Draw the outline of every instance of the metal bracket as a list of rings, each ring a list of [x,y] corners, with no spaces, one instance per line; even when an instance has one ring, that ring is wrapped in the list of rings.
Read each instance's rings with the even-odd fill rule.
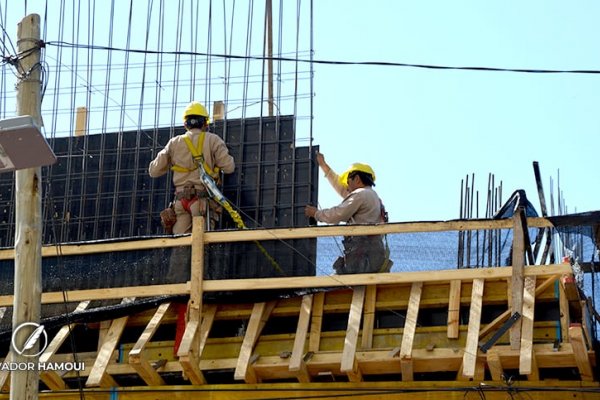
[[[490,340],[483,344],[479,346],[480,350],[485,354],[495,343],[506,331],[512,327],[512,326],[521,316],[520,312],[515,312],[499,329],[490,339]]]

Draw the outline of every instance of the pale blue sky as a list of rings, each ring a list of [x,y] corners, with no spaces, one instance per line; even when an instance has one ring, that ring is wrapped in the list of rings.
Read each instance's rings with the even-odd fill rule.
[[[551,175],[556,186],[560,172],[560,185],[570,212],[599,210],[600,178],[596,161],[599,144],[600,75],[454,71],[391,67],[316,65],[315,70],[314,136],[331,165],[340,170],[354,161],[370,162],[377,174],[377,189],[395,221],[453,219],[458,217],[461,181],[466,175],[475,174],[475,188],[480,191],[480,204],[485,202],[489,172],[503,182],[503,200],[517,189],[525,189],[530,200],[540,210],[532,163],[539,162],[548,203]],[[600,3],[591,1],[386,1],[379,0],[367,4],[338,1],[315,1],[315,58],[350,61],[381,61],[401,63],[525,69],[600,69],[600,44],[597,33]],[[330,206],[338,200],[323,188],[320,197],[321,206]]]
[[[504,201],[515,189],[525,189],[534,205],[539,205],[531,162],[539,161],[548,203],[550,199],[550,176],[557,186],[560,169],[560,184],[569,211],[599,210],[600,182],[595,160],[599,142],[600,75],[590,74],[536,74],[422,69],[402,67],[318,64],[314,66],[313,143],[320,146],[331,166],[340,172],[355,160],[370,163],[377,173],[377,190],[384,200],[393,221],[439,220],[459,218],[460,180],[475,173],[475,188],[480,191],[480,213],[484,213],[488,174],[493,173],[497,184],[502,180]],[[486,67],[519,69],[600,70],[600,44],[597,33],[600,3],[593,1],[427,1],[375,0],[369,3],[344,0],[314,0],[314,58],[318,60],[371,61],[465,67]],[[161,108],[174,109],[166,120],[179,122],[181,106],[193,97],[206,103],[225,98],[224,90],[218,86],[227,67],[220,59],[213,62],[210,93],[207,88],[204,72],[199,72],[194,86],[170,92],[164,82],[175,77],[173,70],[166,66],[160,88],[153,92],[147,83],[142,93],[139,70],[130,67],[127,99],[117,87],[106,92],[105,78],[107,72],[97,67],[92,75],[83,68],[75,75],[66,68],[50,70],[51,82],[59,73],[66,76],[62,79],[82,91],[76,95],[46,93],[44,108],[64,107],[67,111],[83,104],[124,108],[127,112],[120,127],[140,121],[152,125],[146,118],[157,115],[151,106],[140,107],[138,103],[157,101],[156,93],[162,93]],[[243,55],[247,44],[247,2],[237,2],[235,29],[218,13],[234,3],[213,0],[213,53],[227,53],[219,33],[229,30],[230,54]],[[242,84],[229,87],[231,117],[258,115],[261,106],[254,101],[239,102]],[[295,1],[283,1],[286,23],[282,34],[282,54],[295,50]],[[0,0],[2,13],[10,11],[5,27],[14,40],[17,22],[24,14],[24,3]],[[135,1],[137,24],[131,48],[144,48],[145,11],[149,1]],[[308,1],[300,1],[300,58],[308,58]],[[107,5],[95,11],[96,43],[107,42]],[[279,70],[283,96],[293,88],[293,63],[284,63]],[[298,125],[298,137],[308,137],[308,95],[298,102],[298,112],[303,118]],[[328,208],[341,201],[321,178],[320,205]],[[67,26],[62,41],[86,43],[86,29]],[[119,2],[114,30],[126,26],[129,2]],[[47,28],[49,41],[59,40],[57,18],[51,16]],[[206,52],[206,24],[199,24],[197,52]],[[45,0],[29,0],[27,11],[44,15]],[[262,19],[256,17],[252,22],[254,26],[252,51],[261,38]],[[308,93],[308,65],[301,64],[301,94]],[[106,63],[106,53],[95,51],[93,64]],[[112,46],[125,47],[126,34],[116,35]],[[110,79],[122,79],[125,73],[115,65]],[[279,104],[283,115],[293,110],[293,102]],[[157,28],[152,28],[148,48],[155,48]],[[231,74],[240,77],[245,73],[234,61]],[[48,62],[52,64],[57,48],[47,48]],[[123,62],[123,55],[115,52],[112,63]],[[276,29],[280,3],[274,0]],[[158,14],[154,12],[151,24],[158,24]],[[167,34],[174,29],[172,21],[166,25]],[[260,63],[251,68],[252,74],[260,70]],[[175,8],[168,8],[164,15],[176,13]],[[91,82],[94,90],[86,92],[85,86]],[[131,56],[133,61],[141,63],[141,56]],[[167,40],[167,47],[176,45],[174,40]],[[88,55],[81,51],[80,61]],[[263,16],[259,8],[254,15]]]

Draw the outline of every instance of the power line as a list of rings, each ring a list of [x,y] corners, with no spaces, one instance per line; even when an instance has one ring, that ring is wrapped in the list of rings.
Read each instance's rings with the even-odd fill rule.
[[[258,60],[263,61],[267,60],[296,62],[303,63],[329,65],[361,65],[368,66],[401,67],[444,70],[463,70],[472,71],[495,72],[534,73],[541,74],[600,74],[600,70],[585,69],[565,70],[543,69],[507,68],[464,66],[450,66],[426,64],[399,63],[395,62],[373,61],[342,61],[330,60],[304,59],[292,57],[271,57],[263,56],[214,54],[202,52],[180,51],[165,51],[130,49],[126,49],[114,47],[83,45],[61,41],[52,41],[44,43],[48,46],[75,48],[81,48],[111,51],[118,51],[130,53],[151,54],[163,54],[181,56],[181,55],[200,56],[207,56],[226,59]]]

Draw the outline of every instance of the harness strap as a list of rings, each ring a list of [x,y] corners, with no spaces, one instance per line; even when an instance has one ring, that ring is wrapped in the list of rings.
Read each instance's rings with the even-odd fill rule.
[[[203,145],[205,137],[205,131],[202,132],[198,140],[197,147],[194,147],[191,139],[187,135],[183,137],[184,140],[196,164],[195,168],[191,169],[177,165],[173,165],[171,168],[172,171],[177,172],[185,173],[194,171],[198,169],[198,165],[202,165],[204,169],[211,177],[216,178],[219,176],[220,168],[216,167],[212,169],[209,166],[206,162],[203,155]]]

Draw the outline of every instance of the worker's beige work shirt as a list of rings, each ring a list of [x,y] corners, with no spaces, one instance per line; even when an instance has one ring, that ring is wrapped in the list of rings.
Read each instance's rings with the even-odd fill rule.
[[[375,191],[370,187],[358,188],[351,192],[345,187],[339,183],[339,176],[331,170],[326,176],[328,180],[333,187],[344,199],[340,205],[328,209],[318,210],[314,217],[319,221],[334,224],[342,222],[347,222],[353,224],[373,224],[382,222],[381,215],[381,202],[379,197]]]
[[[185,134],[176,136],[170,139],[164,149],[160,151],[154,160],[149,164],[149,175],[152,177],[158,177],[167,173],[174,164],[194,171],[188,172],[181,172],[173,171],[173,183],[177,191],[182,190],[185,184],[189,182],[193,184],[197,188],[203,188],[199,172],[196,168],[192,155],[184,139],[184,135],[190,137],[195,147],[197,146],[201,131],[200,129],[187,130]],[[212,169],[217,166],[225,173],[232,173],[235,167],[235,163],[233,158],[230,154],[224,141],[218,135],[206,131],[203,146],[203,154],[206,164]]]

